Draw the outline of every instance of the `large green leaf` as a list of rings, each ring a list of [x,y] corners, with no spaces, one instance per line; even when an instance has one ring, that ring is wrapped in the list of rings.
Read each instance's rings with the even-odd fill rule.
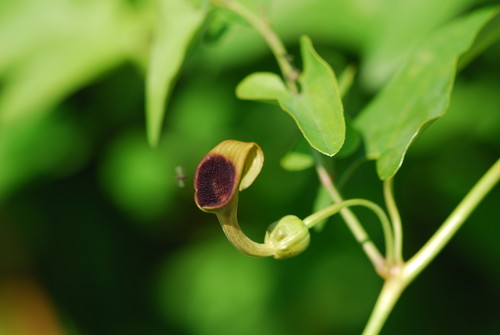
[[[415,45],[431,32],[471,6],[471,0],[442,0],[438,1],[432,0],[404,1],[384,0],[382,1],[373,1],[378,4],[379,10],[372,18],[373,22],[371,27],[368,27],[369,40],[364,47],[360,73],[362,84],[367,88],[373,91],[380,89],[391,77],[403,63]]]
[[[448,105],[456,70],[458,57],[469,49],[483,26],[499,14],[497,9],[489,9],[475,12],[450,24],[430,35],[423,42],[410,56],[402,68],[376,98],[365,109],[356,120],[356,124],[364,137],[368,158],[376,160],[377,171],[380,178],[384,180],[393,176],[401,165],[405,154],[412,141],[429,122],[443,115]]]
[[[314,167],[314,161],[313,153],[310,149],[310,147],[305,139],[301,138],[290,151],[286,153],[280,162],[282,168],[289,171],[299,171]],[[341,150],[336,154],[339,156],[347,156],[353,153],[361,144],[361,138],[357,131],[353,128],[352,121],[346,118],[346,127],[345,140]],[[342,99],[349,92],[354,80],[356,70],[353,66],[349,65],[342,72],[339,77],[339,88]],[[264,89],[260,86],[253,94],[260,94],[263,100],[265,92],[272,92],[273,89],[285,89],[282,82],[278,77],[278,81],[273,81],[274,76],[267,83],[269,86]]]
[[[481,53],[497,40],[500,36],[500,15],[496,15],[485,24],[475,39],[473,45],[464,53],[460,57],[458,63],[458,71],[465,67]]]
[[[195,5],[194,1],[186,0],[162,0],[161,3],[159,16],[150,56],[147,74],[146,89],[146,112],[148,140],[151,145],[156,145],[160,137],[161,129],[166,101],[171,90],[175,79],[184,60],[189,45],[193,37],[199,30],[206,16],[206,10],[205,6]]]
[[[304,36],[301,40],[301,49],[304,69],[298,80],[301,88],[299,93],[292,92],[286,89],[282,81],[276,74],[268,73],[258,73],[250,75],[239,84],[236,91],[238,97],[242,99],[255,100],[277,100],[282,108],[292,116],[301,131],[312,147],[324,154],[332,156],[338,152],[344,143],[345,135],[345,124],[339,87],[334,73],[330,66],[316,53],[309,38]]]

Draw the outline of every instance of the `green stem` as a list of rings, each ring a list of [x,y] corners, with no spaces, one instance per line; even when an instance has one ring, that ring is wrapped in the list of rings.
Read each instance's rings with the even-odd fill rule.
[[[395,264],[402,264],[403,262],[402,250],[403,242],[403,236],[401,219],[396,203],[394,199],[393,186],[393,178],[384,181],[384,196],[386,205],[391,221],[394,234],[394,258]]]
[[[375,335],[379,333],[393,308],[401,295],[406,286],[399,276],[391,279],[386,280],[378,298],[369,320],[362,334],[363,335]]]
[[[349,208],[344,208],[340,210],[340,214],[353,234],[357,242],[361,244],[368,258],[369,258],[378,274],[383,277],[386,277],[387,273],[386,262],[384,258],[367,233],[357,218]],[[322,164],[318,163],[316,167],[320,181],[327,191],[335,204],[339,204],[343,202],[343,200],[340,194],[334,186],[330,176]],[[392,247],[387,246],[388,249]]]
[[[489,192],[500,180],[500,159],[498,159],[494,165],[490,168],[474,186],[436,232],[429,240],[407,263],[405,267],[405,274],[409,281],[413,280],[437,255],[455,234],[472,212]]]
[[[244,234],[236,221],[232,223],[228,223],[228,218],[223,218],[219,217],[221,226],[226,236],[231,243],[239,250],[245,254],[255,257],[266,257],[274,255],[273,249],[269,246],[265,244],[255,242],[249,238]]]
[[[216,214],[222,228],[229,241],[240,251],[250,256],[259,257],[266,257],[274,255],[274,249],[270,245],[255,242],[245,235],[238,223],[237,214],[237,205],[238,199],[236,194],[232,208]]]
[[[230,10],[237,14],[254,27],[265,40],[273,53],[276,59],[287,85],[291,92],[297,93],[298,89],[295,81],[298,75],[297,72],[290,63],[287,58],[288,54],[286,49],[283,43],[275,32],[270,27],[268,23],[240,3],[230,0],[212,0],[213,4]]]
[[[383,229],[385,240],[385,244],[389,246],[393,245],[393,237],[390,223],[385,213],[377,204],[365,199],[350,199],[337,204],[331,205],[307,217],[303,221],[306,227],[310,228],[319,222],[335,214],[339,213],[342,209],[353,206],[362,206],[372,210],[376,214],[380,221]],[[387,259],[393,259],[393,248],[386,248],[386,254]],[[365,235],[362,243],[366,243],[370,240],[366,232],[363,231],[360,233]]]
[[[364,331],[362,335],[375,335],[379,333],[384,324],[396,303],[404,290],[422,271],[437,255],[449,241],[473,211],[484,198],[500,180],[500,158],[483,176],[474,186],[436,232],[420,250],[419,252],[403,265],[395,265],[391,267],[390,275],[386,280]]]

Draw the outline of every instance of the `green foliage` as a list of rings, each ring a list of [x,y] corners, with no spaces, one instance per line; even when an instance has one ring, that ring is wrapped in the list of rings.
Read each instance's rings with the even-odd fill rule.
[[[404,66],[376,98],[361,114],[357,119],[357,124],[364,137],[367,151],[368,158],[377,160],[377,171],[380,178],[385,180],[395,175],[402,163],[409,146],[414,139],[430,121],[442,116],[447,109],[455,75],[458,58],[470,47],[481,28],[497,15],[497,9],[490,9],[474,13],[451,24],[431,35],[409,56]]]
[[[314,166],[315,164],[314,159],[311,153],[311,149],[305,140],[300,140],[294,147],[293,149],[286,153],[286,155],[281,159],[280,164],[283,169],[290,171],[300,171],[305,170]]]
[[[301,46],[304,69],[298,80],[300,84],[300,93],[288,91],[277,75],[262,73],[252,75],[245,79],[237,88],[237,94],[239,98],[253,100],[277,100],[283,109],[290,114],[312,147],[325,154],[331,156],[335,155],[341,148],[344,142],[345,132],[345,126],[339,88],[333,70],[315,51],[309,38],[302,37]]]
[[[373,9],[380,11],[373,18],[373,25],[366,27],[370,42],[365,45],[362,72],[363,80],[366,86],[373,90],[377,90],[390,80],[396,70],[404,64],[408,56],[419,42],[451,18],[459,14],[473,2],[469,0],[445,0],[437,2],[432,0],[422,0],[420,1],[383,1],[372,3]]]
[[[217,143],[227,138],[257,142],[265,152],[264,170],[251,188],[240,196],[238,211],[243,231],[260,243],[269,224],[290,213],[303,219],[333,203],[312,167],[320,159],[346,198],[364,197],[383,204],[380,180],[396,175],[395,193],[404,225],[404,257],[414,254],[498,156],[500,148],[499,9],[485,6],[492,0],[397,1],[391,0],[240,0],[277,34],[289,50],[281,56],[298,69],[297,93],[276,72],[278,66],[265,40],[247,21],[207,0],[0,0],[0,223],[0,332],[13,335],[15,324],[48,316],[59,334],[240,334],[251,333],[288,334],[360,334],[382,283],[339,216],[316,224],[307,251],[285,262],[242,256],[224,239],[215,217],[198,212],[193,200],[192,180],[199,160]],[[498,186],[479,206],[468,222],[416,285],[409,287],[381,334],[498,333],[500,267],[497,218],[500,195]],[[353,210],[375,244],[383,251],[383,235],[372,212]],[[25,277],[39,290],[22,289],[23,295],[12,294],[6,282],[22,283]]]
[[[173,0],[169,1],[161,1],[150,55],[146,81],[146,109],[148,140],[151,145],[157,145],[161,131],[167,98],[173,86],[174,81],[180,69],[186,55],[187,49],[194,36],[199,30],[206,16],[206,5],[195,4],[194,1],[180,0]]]
[[[128,35],[141,28],[126,6],[121,1],[104,1],[94,0],[82,2],[76,1],[56,0],[48,6],[44,3],[23,0],[4,2],[0,15],[0,42],[2,46],[2,54],[0,58],[0,71],[8,80],[4,86],[0,98],[0,127],[8,127],[20,120],[31,117],[36,114],[45,112],[77,89],[90,82],[103,72],[115,67],[126,59],[129,52]]]

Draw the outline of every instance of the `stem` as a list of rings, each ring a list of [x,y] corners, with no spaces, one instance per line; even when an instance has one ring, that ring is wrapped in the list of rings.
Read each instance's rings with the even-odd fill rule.
[[[240,251],[250,256],[257,257],[266,257],[274,255],[274,250],[272,246],[265,244],[255,242],[246,236],[243,232],[238,223],[237,216],[237,203],[238,201],[237,196],[235,196],[233,208],[221,213],[216,213],[217,217],[226,236],[231,243]]]
[[[297,72],[290,63],[287,58],[288,53],[283,43],[275,32],[270,27],[268,23],[240,3],[230,0],[212,0],[213,4],[230,10],[237,14],[254,27],[266,41],[276,59],[284,78],[288,88],[294,93],[299,92],[295,81],[298,75]]]
[[[407,263],[405,267],[405,273],[409,281],[413,280],[437,255],[455,234],[472,212],[489,192],[500,180],[500,159],[498,159],[494,165],[490,168],[474,186],[436,232],[429,240]]]
[[[384,196],[388,212],[391,219],[394,236],[394,258],[395,264],[402,264],[403,262],[402,250],[403,240],[403,236],[401,218],[394,198],[393,185],[393,178],[384,181]]]
[[[250,256],[257,257],[265,257],[274,256],[273,249],[265,244],[255,242],[249,238],[244,234],[236,221],[230,223],[226,220],[220,220],[221,226],[225,234],[228,239],[237,249],[246,254]]]
[[[400,266],[397,265],[392,267],[391,276],[386,280],[378,298],[373,311],[362,335],[375,335],[379,333],[384,324],[397,301],[404,290],[416,277],[437,255],[449,241],[477,206],[500,180],[500,158],[483,176],[473,187],[447,219],[426,244],[422,247],[420,251],[405,264]]]
[[[346,208],[340,209],[340,214],[353,234],[357,242],[361,244],[368,258],[369,258],[378,274],[384,278],[387,274],[386,263],[383,257],[357,218],[350,209]],[[342,197],[334,186],[330,176],[323,166],[319,162],[316,167],[320,181],[327,191],[335,204],[339,204],[343,202]],[[390,249],[390,246],[386,247]]]
[[[340,203],[331,205],[309,216],[303,220],[304,224],[309,228],[313,227],[317,223],[335,214],[336,214],[344,208],[355,206],[363,206],[371,210],[376,214],[380,221],[383,229],[385,240],[385,244],[389,246],[393,245],[393,237],[390,222],[385,213],[377,204],[365,199],[350,199],[352,200],[347,200]],[[387,248],[386,253],[387,259],[393,259],[393,248]],[[369,242],[369,236],[366,235],[363,243]],[[361,234],[365,233],[366,232],[361,232]]]
[[[386,280],[378,298],[369,320],[362,334],[363,335],[375,335],[379,333],[393,308],[398,300],[401,294],[407,285],[399,276],[391,279]]]

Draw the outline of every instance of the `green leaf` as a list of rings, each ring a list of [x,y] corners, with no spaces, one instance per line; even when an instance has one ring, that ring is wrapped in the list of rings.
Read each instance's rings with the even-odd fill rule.
[[[401,165],[407,150],[413,140],[429,122],[443,115],[448,105],[456,70],[458,57],[470,48],[481,28],[497,14],[497,10],[490,9],[479,11],[455,21],[429,36],[408,58],[405,64],[391,81],[374,100],[365,109],[355,121],[364,138],[368,158],[376,160],[377,171],[380,179],[385,180],[393,176],[398,170]]]
[[[288,152],[284,156],[280,162],[282,168],[289,171],[301,171],[313,167],[315,162],[311,148],[305,139],[301,137],[301,140]],[[345,140],[341,150],[337,153],[337,157],[345,157],[351,155],[361,145],[361,139],[359,134],[354,128],[350,120],[346,118],[346,127]],[[339,84],[340,95],[344,97],[348,92],[353,83],[356,71],[355,66],[347,66],[340,75]],[[260,86],[256,85],[256,88],[266,87],[265,91],[269,92],[273,89],[271,83],[275,82],[274,88],[279,88],[279,93],[286,89],[279,77],[274,74],[267,84],[263,79]],[[262,98],[267,92],[255,92],[251,87],[247,89],[243,88],[242,93],[253,93],[252,99],[266,100]],[[252,77],[253,75],[248,76]]]
[[[204,33],[202,37],[204,42],[208,44],[212,43],[216,43],[223,39],[225,35],[230,29],[230,28],[233,23],[234,19],[230,14],[234,14],[232,12],[215,10],[208,15],[207,20],[205,26]],[[236,14],[233,15],[236,16]]]
[[[351,88],[353,84],[357,69],[356,69],[354,65],[348,65],[342,72],[339,78],[339,88],[341,97],[345,97]]]
[[[473,44],[465,53],[460,56],[458,66],[459,70],[463,68],[468,65],[471,61],[496,41],[497,41],[500,36],[500,15],[497,14],[483,27],[475,39]]]
[[[289,152],[281,159],[280,164],[284,170],[291,171],[302,171],[310,168],[314,166],[314,160],[312,156],[308,153],[304,153],[296,151]]]
[[[167,99],[177,75],[183,62],[190,43],[194,36],[199,30],[206,16],[206,12],[205,8],[195,6],[192,1],[186,0],[162,0],[159,16],[150,56],[146,82],[146,112],[148,141],[152,146],[156,145],[159,141],[164,114],[165,107],[167,103]]]
[[[314,158],[311,152],[311,149],[307,142],[302,138],[300,139],[291,151],[287,152],[280,161],[280,164],[283,169],[289,171],[300,171],[308,169],[314,166],[315,163]]]
[[[301,37],[301,48],[304,68],[302,73],[299,78],[301,89],[299,94],[290,93],[283,98],[280,103],[284,109],[290,113],[297,123],[304,136],[314,148],[326,155],[332,156],[340,150],[344,142],[345,134],[345,125],[343,111],[343,107],[340,96],[340,92],[334,72],[331,68],[315,51],[309,38],[305,37]]]
[[[270,73],[259,73],[248,76],[238,86],[236,92],[237,96],[242,99],[259,100],[277,100],[282,108],[290,114],[305,137],[312,147],[324,154],[331,156],[335,155],[343,145],[345,136],[345,125],[340,92],[334,72],[331,68],[315,51],[309,38],[304,36],[301,40],[301,47],[304,69],[298,80],[302,89],[299,93],[291,92],[284,89],[284,85],[277,75]]]
[[[278,100],[287,94],[287,90],[283,82],[279,76],[273,73],[257,72],[259,73],[254,73],[246,77],[236,88],[236,94],[240,99],[249,100],[258,100],[262,101],[273,100]]]
[[[423,40],[428,34],[471,7],[471,0],[420,0],[418,1],[381,1],[374,5],[371,1],[370,6],[380,6],[372,13],[371,26],[366,27],[365,23],[359,24],[368,30],[369,38],[364,47],[361,68],[361,77],[363,86],[374,92],[385,85],[396,72],[419,41]]]

